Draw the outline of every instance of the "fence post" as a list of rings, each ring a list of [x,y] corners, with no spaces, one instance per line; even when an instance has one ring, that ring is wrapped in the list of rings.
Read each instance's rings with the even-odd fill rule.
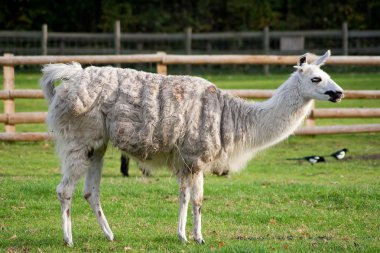
[[[347,22],[343,22],[342,27],[342,51],[343,55],[348,55],[348,24]]]
[[[156,69],[157,73],[160,74],[167,75],[167,65],[166,65],[162,62],[158,63],[157,62]],[[157,52],[157,55],[159,55],[163,57],[167,54],[164,52]]]
[[[185,46],[187,56],[192,54],[192,29],[191,27],[187,27],[185,30]],[[186,67],[187,74],[191,74],[191,66],[189,63]]]
[[[15,87],[14,80],[14,66],[10,65],[4,65],[3,68],[3,76],[4,74],[3,87],[4,91],[7,91],[14,90],[14,85]],[[15,111],[15,107],[14,100],[13,98],[9,98],[4,100],[4,112],[7,118],[9,119],[9,114],[13,114]],[[8,133],[14,133],[16,129],[15,130],[15,125],[9,124],[9,122],[5,122],[5,132]],[[4,54],[4,57],[13,57],[13,54]]]
[[[136,48],[138,52],[139,53],[143,53],[144,48],[143,43],[144,42],[138,42],[137,44],[137,48]]]
[[[317,107],[315,107],[315,102],[316,101],[312,100],[311,110],[312,110],[308,118],[306,119],[305,124],[307,126],[315,126],[315,119],[313,114],[313,110]]]
[[[208,41],[207,42],[207,53],[209,56],[212,52],[212,44],[210,40]],[[207,67],[209,73],[211,73],[212,67],[211,63],[210,65],[209,63]]]
[[[267,55],[269,54],[270,42],[269,28],[267,25],[263,30],[263,44],[264,54]],[[269,74],[269,65],[265,64],[267,65],[263,65],[264,74],[266,75]]]
[[[115,54],[118,55],[120,54],[121,46],[121,33],[120,20],[116,20],[115,22],[114,29],[114,40]]]
[[[42,34],[41,41],[42,55],[47,55],[48,51],[48,28],[47,24],[43,24],[42,27]]]

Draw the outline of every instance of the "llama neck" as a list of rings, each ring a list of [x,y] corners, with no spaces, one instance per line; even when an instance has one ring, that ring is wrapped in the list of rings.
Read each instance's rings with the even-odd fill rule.
[[[250,117],[250,123],[252,134],[250,146],[256,150],[260,150],[275,144],[284,139],[294,132],[300,125],[311,109],[311,99],[305,99],[300,93],[300,85],[298,74],[294,73],[286,82],[279,87],[271,98],[261,103],[256,103],[252,105],[252,109]]]
[[[306,99],[301,95],[299,78],[296,72],[283,84],[278,88],[273,96],[269,100],[258,103],[250,103],[234,98],[226,100],[223,116],[222,129],[222,140],[224,147],[228,154],[225,162],[222,162],[219,166],[227,165],[229,171],[236,171],[244,167],[255,153],[279,142],[293,133],[310,111],[311,105],[311,99]]]

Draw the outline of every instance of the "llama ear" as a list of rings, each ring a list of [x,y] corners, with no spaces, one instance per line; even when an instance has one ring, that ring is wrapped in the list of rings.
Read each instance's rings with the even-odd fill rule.
[[[320,57],[311,64],[313,64],[318,66],[322,66],[330,56],[331,54],[330,50],[329,51],[328,49],[324,55]]]
[[[297,66],[300,67],[304,64],[308,62],[307,61],[308,53],[305,54],[300,56],[297,63]]]

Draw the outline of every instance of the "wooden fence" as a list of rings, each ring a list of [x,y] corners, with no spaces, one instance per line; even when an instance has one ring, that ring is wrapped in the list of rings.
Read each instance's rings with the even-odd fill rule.
[[[224,32],[194,33],[190,27],[185,28],[183,32],[171,33],[123,33],[119,21],[115,21],[114,30],[107,33],[72,33],[48,31],[48,27],[45,23],[39,31],[0,31],[0,53],[9,52],[20,55],[46,55],[51,54],[55,55],[84,54],[128,54],[137,52],[142,53],[154,52],[163,49],[171,53],[194,54],[221,54],[225,52],[237,54],[298,54],[307,48],[320,54],[326,47],[331,49],[337,54],[346,55],[357,54],[380,54],[380,30],[350,30],[347,22],[342,23],[341,29],[329,30],[274,31],[265,26],[264,30],[236,32]]]
[[[40,123],[44,123],[46,116],[46,112],[15,112],[15,99],[29,98],[39,99],[43,98],[43,94],[41,90],[21,90],[15,89],[14,78],[15,80],[14,65],[37,65],[51,63],[68,63],[74,61],[84,64],[102,64],[139,63],[155,63],[157,67],[157,73],[166,74],[168,65],[181,64],[274,64],[285,65],[294,64],[297,60],[299,56],[257,55],[210,55],[206,56],[194,55],[168,55],[162,52],[156,54],[140,55],[77,56],[15,56],[7,54],[0,58],[0,65],[3,65],[4,83],[4,88],[0,93],[0,99],[4,100],[4,113],[0,115],[0,123],[5,123],[5,133],[0,133],[0,141],[38,141],[45,140],[50,138],[47,133],[16,133],[16,124]],[[380,118],[380,108],[369,109],[365,108],[327,109],[319,109],[313,108],[311,114],[304,127],[297,130],[296,134],[306,135],[375,132],[380,132],[380,124],[347,125],[333,126],[315,126],[315,119],[320,118]],[[326,64],[347,65],[380,65],[380,56],[331,56]],[[345,99],[380,99],[380,90],[347,90],[345,93]],[[227,90],[238,96],[245,98],[268,98],[273,94],[274,90]]]

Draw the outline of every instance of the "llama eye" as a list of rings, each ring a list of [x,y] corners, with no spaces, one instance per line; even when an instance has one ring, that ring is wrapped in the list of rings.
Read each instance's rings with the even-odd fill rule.
[[[310,80],[315,83],[319,83],[322,79],[318,77],[315,77]]]

